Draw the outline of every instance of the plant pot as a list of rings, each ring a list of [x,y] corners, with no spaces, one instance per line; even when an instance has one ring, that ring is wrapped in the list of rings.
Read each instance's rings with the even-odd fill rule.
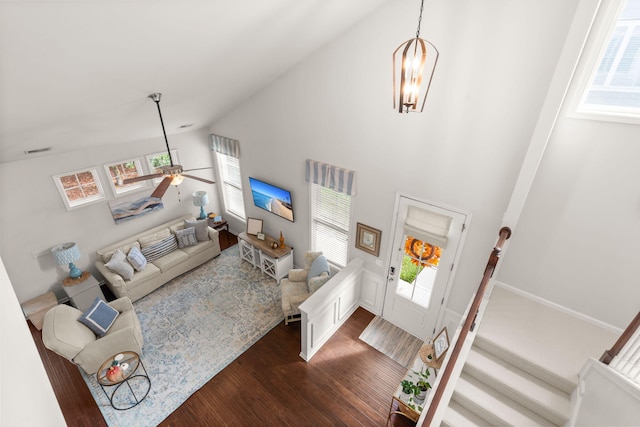
[[[415,395],[414,399],[418,402],[422,402],[425,400],[427,392],[427,389],[420,389]]]

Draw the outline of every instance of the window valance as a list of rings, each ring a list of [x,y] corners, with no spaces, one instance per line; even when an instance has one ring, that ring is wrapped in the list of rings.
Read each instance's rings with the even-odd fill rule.
[[[356,173],[357,172],[308,159],[306,161],[306,181],[352,196],[356,195]]]
[[[239,141],[234,139],[227,138],[219,135],[211,134],[210,139],[211,150],[219,153],[225,155],[238,159],[240,154],[239,145]]]

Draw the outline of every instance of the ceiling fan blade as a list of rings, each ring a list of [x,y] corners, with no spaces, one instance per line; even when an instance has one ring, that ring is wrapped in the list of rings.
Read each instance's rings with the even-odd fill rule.
[[[182,176],[197,180],[198,180],[205,183],[211,184],[215,184],[215,182],[210,180],[194,176],[186,174],[182,174]]]
[[[173,180],[173,176],[166,176],[159,184],[151,195],[151,197],[153,197],[162,198],[165,193],[171,184]]]
[[[128,184],[145,180],[162,177],[164,175],[161,173],[156,173],[158,174],[153,174],[140,176],[123,180],[123,184]]]
[[[198,170],[213,169],[213,165],[212,167],[206,167],[190,169],[183,170],[183,172],[195,171]]]

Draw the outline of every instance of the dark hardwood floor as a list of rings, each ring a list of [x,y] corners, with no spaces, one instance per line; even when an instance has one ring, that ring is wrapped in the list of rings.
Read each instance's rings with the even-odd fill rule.
[[[359,308],[308,364],[300,358],[300,322],[286,326],[282,322],[195,393],[163,422],[161,426],[367,426],[385,426],[392,395],[405,372],[404,367],[360,341],[358,337],[375,315]],[[85,384],[77,367],[45,348],[42,343],[41,334],[29,323],[35,341],[68,425],[73,426],[106,426],[101,413]],[[224,231],[220,235],[221,246],[225,248],[236,242],[234,235],[229,245]]]

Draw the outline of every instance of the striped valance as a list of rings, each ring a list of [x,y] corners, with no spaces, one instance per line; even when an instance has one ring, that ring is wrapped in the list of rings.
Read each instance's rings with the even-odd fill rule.
[[[336,191],[344,193],[352,196],[356,195],[356,172],[346,169],[307,159],[306,162],[306,181],[326,187]]]
[[[211,150],[219,153],[225,155],[238,159],[240,154],[239,145],[239,141],[221,136],[213,134],[210,135],[211,143]]]

